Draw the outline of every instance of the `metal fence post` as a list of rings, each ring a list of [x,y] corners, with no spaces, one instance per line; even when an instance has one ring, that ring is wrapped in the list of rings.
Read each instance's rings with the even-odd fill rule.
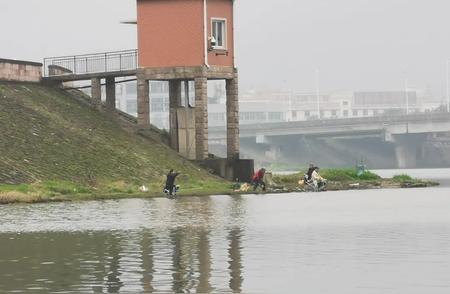
[[[107,53],[104,54],[105,62],[105,72],[107,72]]]
[[[135,55],[134,53],[135,57],[134,59],[135,64],[134,67],[137,68],[138,68],[138,50],[135,50]]]

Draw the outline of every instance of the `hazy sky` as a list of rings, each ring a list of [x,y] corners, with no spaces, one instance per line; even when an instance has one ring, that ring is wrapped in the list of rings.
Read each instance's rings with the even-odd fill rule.
[[[282,88],[309,91],[315,89],[315,70],[320,67],[320,82],[322,90],[365,90],[402,89],[406,77],[412,87],[423,88],[431,87],[436,95],[440,96],[445,94],[445,64],[450,55],[450,0],[236,0],[236,38],[237,60],[242,88]],[[118,24],[122,20],[136,19],[135,0],[0,0],[0,57],[41,61],[43,57],[136,48],[136,31],[134,26]]]

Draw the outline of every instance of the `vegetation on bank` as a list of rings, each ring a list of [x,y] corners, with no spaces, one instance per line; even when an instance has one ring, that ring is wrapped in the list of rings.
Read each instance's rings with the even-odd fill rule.
[[[115,195],[119,197],[143,195],[139,191],[139,187],[144,185],[150,189],[146,195],[161,194],[167,172],[172,169],[182,172],[177,182],[182,186],[183,193],[216,193],[229,190],[229,182],[213,175],[204,169],[184,159],[162,142],[161,134],[154,132],[145,136],[137,134],[135,130],[125,127],[123,122],[114,115],[103,112],[99,112],[76,100],[67,92],[59,89],[35,84],[0,82],[0,202],[8,203],[15,199],[20,202],[28,202],[63,199],[85,198],[89,195]]]
[[[399,175],[395,176],[391,179],[385,179],[374,173],[367,170],[360,174],[358,174],[358,169],[324,169],[320,171],[321,176],[328,180],[327,190],[341,190],[364,189],[395,188],[412,188],[427,187],[439,185],[439,183],[417,179],[414,179],[407,175]],[[298,181],[303,178],[304,173],[295,173],[297,174],[285,175],[278,175],[274,176],[274,182],[279,183],[286,189],[294,191],[299,190],[298,185]]]
[[[138,186],[121,182],[115,182],[108,185],[92,187],[65,181],[51,181],[29,184],[0,184],[0,204],[13,203],[29,203],[86,200],[137,198],[148,198],[161,196],[164,177],[158,182],[149,186],[149,192],[141,193]],[[366,172],[362,175],[358,176],[357,172],[350,169],[323,169],[322,174],[328,181],[327,191],[340,190],[395,188],[427,187],[438,185],[438,183],[414,179],[407,175],[399,175],[389,179],[384,179],[371,172]],[[192,181],[186,176],[181,176],[179,182],[183,189],[179,195],[194,195],[198,196],[220,194],[253,193],[252,189],[244,192],[233,191],[229,182],[205,181]],[[303,177],[302,173],[287,175],[277,175],[273,177],[275,187],[269,187],[267,192],[297,192],[302,191],[297,182]]]
[[[205,195],[234,193],[231,183],[213,175],[204,169],[184,159],[162,142],[161,133],[151,132],[145,136],[137,134],[135,130],[126,126],[114,115],[97,111],[73,98],[70,94],[60,89],[34,84],[0,82],[0,204],[20,202],[32,203],[36,202],[99,199],[114,199],[136,197],[150,197],[161,196],[167,172],[172,169],[182,172],[176,181],[181,187],[181,195]],[[344,189],[386,187],[407,187],[429,185],[429,183],[411,179],[403,175],[387,181],[374,174],[368,172],[359,177],[354,169],[330,169],[321,171],[322,175],[330,181],[329,190]],[[283,187],[282,191],[298,191],[298,180],[304,175],[300,174],[274,177],[274,182]],[[143,184],[149,189],[144,194],[138,190]],[[275,187],[272,191],[280,191]]]

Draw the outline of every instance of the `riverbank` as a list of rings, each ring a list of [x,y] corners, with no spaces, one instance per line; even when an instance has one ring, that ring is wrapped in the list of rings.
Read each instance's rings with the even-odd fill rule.
[[[356,190],[379,189],[421,188],[437,186],[440,184],[435,181],[416,179],[408,175],[402,174],[395,175],[391,178],[383,178],[372,172],[366,171],[360,174],[354,169],[325,169],[321,171],[321,175],[327,180],[327,184],[326,191]],[[298,182],[303,177],[303,173],[295,173],[297,174],[283,175],[276,175],[273,179],[275,183],[279,183],[284,190],[292,192],[300,192],[306,189],[300,186]]]
[[[42,183],[14,185],[0,185],[0,204],[25,203],[38,203],[72,201],[107,200],[134,198],[153,198],[166,196],[161,192],[162,182],[148,186],[148,192],[139,192],[139,187],[120,182],[101,187],[90,187],[72,183],[52,181]],[[439,185],[438,182],[414,179],[407,175],[397,175],[392,178],[387,179],[370,172],[366,172],[361,175],[357,175],[356,171],[351,169],[330,169],[322,171],[322,175],[328,180],[327,191],[361,190],[378,189],[425,188]],[[189,182],[187,176],[181,178],[180,184],[182,188],[179,197],[193,196],[236,195],[252,194],[256,193],[251,189],[241,190],[234,184],[224,181],[199,181]],[[303,192],[307,190],[298,183],[302,177],[301,173],[287,175],[277,175],[272,178],[273,184],[267,189],[266,193],[282,193]],[[263,192],[258,190],[257,194]]]
[[[200,166],[182,157],[166,144],[167,134],[153,128],[143,131],[117,114],[93,109],[87,102],[80,102],[81,97],[88,102],[89,98],[79,91],[69,92],[60,89],[37,84],[0,82],[0,203],[61,201],[66,200],[109,198],[140,197],[139,187],[145,185],[148,189],[148,195],[160,195],[167,173],[171,168],[181,173],[177,180],[186,192],[193,193],[219,193],[231,184]]]

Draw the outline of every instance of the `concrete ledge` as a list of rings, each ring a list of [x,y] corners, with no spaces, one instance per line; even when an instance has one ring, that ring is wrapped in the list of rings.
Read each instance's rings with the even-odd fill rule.
[[[6,81],[27,82],[33,82],[37,83],[41,81],[42,75],[42,64],[40,63],[26,61],[6,59],[0,59],[0,80]]]
[[[90,80],[94,78],[98,78],[119,77],[136,76],[137,72],[136,70],[128,70],[124,71],[102,72],[98,73],[80,74],[66,74],[59,76],[54,76],[44,77],[43,80],[50,81],[65,82],[69,81],[73,81]]]
[[[18,64],[25,65],[38,66],[42,67],[44,65],[41,63],[29,61],[17,60],[10,59],[6,59],[0,58],[0,64],[3,63]]]
[[[212,159],[208,159],[201,161],[195,161],[199,164],[204,167],[213,171],[217,175],[228,180],[233,181],[237,180],[240,182],[251,182],[254,171],[254,160],[244,159],[232,159],[214,158]]]
[[[236,74],[236,69],[232,67],[224,66],[212,66],[208,68],[204,66],[198,67],[172,67],[150,68],[138,68],[137,73],[138,78],[145,80],[192,80],[199,77],[205,77],[210,80],[219,79],[231,79],[235,78]]]

